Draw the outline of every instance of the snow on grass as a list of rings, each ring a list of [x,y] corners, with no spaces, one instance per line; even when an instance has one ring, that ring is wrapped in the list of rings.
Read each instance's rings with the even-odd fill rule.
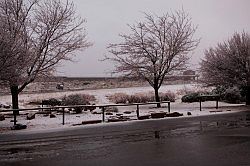
[[[107,100],[106,96],[109,95],[116,93],[125,93],[130,95],[133,94],[153,91],[153,88],[148,86],[149,87],[137,87],[125,88],[107,89],[87,90],[74,91],[58,92],[46,93],[26,94],[20,94],[19,96],[19,100],[20,104],[27,102],[36,100],[37,101],[45,99],[54,98],[61,98],[66,95],[77,94],[83,94],[81,93],[93,95],[97,98],[97,103],[102,104],[109,103],[108,98]],[[170,91],[174,93],[175,93],[179,90],[186,89],[193,89],[197,88],[197,84],[181,84],[177,85],[162,85],[159,91],[161,92],[165,92]],[[4,103],[11,104],[11,96],[9,95],[3,95],[5,96],[0,96],[0,101]]]
[[[18,122],[16,123],[27,124],[27,129],[23,131],[35,131],[51,129],[55,129],[69,127],[75,124],[80,124],[84,121],[95,120],[102,120],[101,110],[98,108],[93,111],[97,114],[94,114],[89,111],[85,111],[81,114],[65,114],[65,126],[62,125],[62,114],[58,113],[55,118],[51,118],[47,116],[36,114],[36,118],[32,120],[26,120],[26,115],[22,115],[17,118]],[[79,91],[59,92],[50,93],[30,94],[21,94],[19,97],[20,103],[22,107],[27,107],[26,103],[36,100],[38,101],[40,100],[52,98],[60,98],[66,95],[77,94],[87,94],[94,95],[97,100],[97,104],[110,104],[110,103],[106,96],[116,93],[125,93],[129,95],[139,93],[145,93],[153,90],[152,87],[133,87],[131,88],[102,89],[94,90],[83,90]],[[176,102],[171,103],[171,112],[176,112],[183,113],[184,117],[188,117],[187,112],[191,112],[192,116],[198,116],[216,114],[233,112],[239,110],[237,106],[240,105],[235,105],[219,102],[220,109],[216,110],[215,107],[215,101],[208,101],[202,103],[202,112],[199,108],[199,103],[182,103],[180,99],[181,92]],[[170,91],[174,93],[200,89],[197,84],[189,84],[185,85],[183,84],[181,85],[163,85],[160,90],[160,92],[165,92]],[[117,113],[113,113],[113,115],[105,115],[105,120],[113,116],[113,118],[117,114],[122,114],[132,119],[136,119],[136,106],[127,106],[125,107],[118,107],[119,111]],[[140,106],[140,115],[148,115],[154,112],[169,112],[166,104],[161,108],[156,108],[155,105],[150,105]],[[11,131],[9,126],[13,126],[13,122],[9,122],[14,118],[9,116],[3,121],[0,121],[0,133],[7,132],[18,132],[16,131]],[[6,103],[11,103],[11,95],[6,96],[0,96],[0,101]],[[125,114],[124,111],[130,111],[130,114]],[[230,109],[232,111],[227,111]]]

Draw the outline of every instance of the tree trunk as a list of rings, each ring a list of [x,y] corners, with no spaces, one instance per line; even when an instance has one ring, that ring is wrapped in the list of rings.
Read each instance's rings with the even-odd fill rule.
[[[246,88],[246,105],[250,105],[250,86],[249,84]]]
[[[250,105],[250,73],[248,73],[247,83],[246,90],[246,105]],[[249,61],[249,63],[250,63],[250,62]]]
[[[158,88],[154,88],[155,92],[155,100],[156,102],[160,102],[160,100],[159,94],[158,90],[160,90]],[[160,108],[161,106],[161,104],[159,104],[161,103],[157,104],[157,108]]]
[[[12,86],[11,87],[12,102],[12,108],[14,109],[18,109],[19,108],[18,103],[18,86],[14,86],[16,85]],[[12,113],[15,114],[15,112],[18,116],[19,112],[20,111],[16,111]]]

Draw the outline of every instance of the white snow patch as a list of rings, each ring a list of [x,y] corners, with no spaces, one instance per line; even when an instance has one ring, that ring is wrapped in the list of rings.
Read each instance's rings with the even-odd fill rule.
[[[28,129],[22,131],[38,131],[54,129],[66,128],[70,127],[74,124],[80,124],[84,121],[95,120],[102,120],[102,114],[93,114],[89,111],[84,112],[81,114],[65,114],[65,126],[62,125],[62,114],[56,115],[56,118],[45,117],[39,114],[36,114],[36,118],[30,121],[26,120],[26,115],[20,115],[17,119],[17,123],[26,124]],[[95,96],[97,100],[97,104],[108,104],[109,102],[106,96],[116,93],[123,93],[132,94],[153,91],[152,87],[134,87],[130,88],[105,89],[91,90],[87,90],[64,92],[47,93],[35,94],[20,94],[19,99],[22,107],[26,102],[37,100],[41,100],[51,98],[59,98],[67,95],[79,93],[89,94]],[[184,117],[188,117],[187,112],[191,112],[191,116],[197,116],[217,114],[234,112],[235,111],[239,111],[238,107],[236,107],[240,105],[235,105],[219,102],[219,106],[222,107],[217,110],[215,108],[215,101],[203,102],[202,105],[202,112],[199,108],[199,103],[181,103],[180,98],[173,103],[171,103],[171,112],[176,112],[183,113]],[[163,85],[160,90],[160,92],[164,92],[169,91],[175,93],[180,90],[187,90],[197,89],[197,84],[183,84],[181,85]],[[155,105],[150,105],[140,106],[140,115],[147,115],[153,112],[168,112],[167,104],[162,104],[163,108],[155,108]],[[127,116],[132,119],[136,119],[136,106],[127,106],[125,107],[119,107],[119,113],[123,113],[123,116]],[[13,126],[13,122],[9,122],[14,118],[8,116],[4,121],[0,121],[0,133],[13,132],[23,132],[21,131],[11,131],[9,126]],[[5,96],[0,96],[0,101],[3,103],[11,103],[11,98],[10,94]],[[116,112],[111,115],[105,115],[106,119],[112,116],[116,116]],[[131,114],[124,114],[124,111],[131,111]],[[224,108],[224,106],[230,106],[230,111],[228,111],[228,108]],[[101,110],[97,108],[97,109],[93,111],[100,112]],[[218,112],[211,112],[209,111],[220,111]]]

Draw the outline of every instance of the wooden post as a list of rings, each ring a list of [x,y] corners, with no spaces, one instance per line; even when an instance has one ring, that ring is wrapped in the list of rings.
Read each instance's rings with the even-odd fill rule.
[[[137,113],[137,119],[139,119],[139,105],[137,103],[136,115]]]
[[[13,113],[14,117],[14,125],[16,125],[17,120],[16,119],[17,113],[15,109],[14,111],[14,115]]]
[[[170,113],[170,102],[168,102],[168,113]]]
[[[62,108],[63,114],[63,123],[62,123],[64,126],[65,122],[65,108]]]
[[[202,100],[200,96],[200,111],[202,111],[202,107],[201,109],[202,105]]]
[[[102,111],[102,122],[105,122],[105,107],[101,107]]]
[[[42,103],[42,113],[43,111],[43,101]]]
[[[218,98],[216,101],[216,109],[218,109]]]

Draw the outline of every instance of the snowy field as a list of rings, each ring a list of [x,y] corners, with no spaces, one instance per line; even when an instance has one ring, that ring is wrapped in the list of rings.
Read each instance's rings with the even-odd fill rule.
[[[215,101],[203,102],[202,105],[202,111],[199,110],[199,103],[182,103],[180,99],[183,94],[182,93],[186,91],[192,91],[201,89],[202,88],[195,84],[182,84],[180,85],[165,85],[161,87],[160,92],[165,92],[170,91],[176,94],[176,102],[171,103],[171,112],[177,112],[182,113],[186,118],[189,111],[192,115],[189,117],[195,116],[210,115],[214,114],[229,113],[237,111],[242,111],[246,108],[236,104],[231,104],[219,102],[219,109],[215,110]],[[18,123],[27,125],[27,129],[17,132],[38,131],[51,129],[66,128],[74,126],[72,125],[80,124],[84,121],[95,120],[101,120],[102,118],[101,110],[97,108],[94,113],[89,111],[85,111],[81,114],[65,114],[65,126],[62,125],[62,113],[57,113],[55,118],[51,118],[48,116],[37,114],[34,120],[26,120],[26,115],[22,114],[17,118]],[[151,87],[132,87],[130,88],[104,89],[92,90],[84,90],[80,91],[47,93],[35,94],[22,94],[19,96],[20,106],[23,108],[28,107],[32,107],[27,105],[30,101],[40,100],[52,98],[58,98],[62,97],[66,95],[75,94],[81,94],[81,93],[93,95],[97,98],[96,104],[110,104],[110,103],[106,96],[116,93],[122,93],[133,94],[138,93],[149,92],[153,90]],[[136,120],[136,106],[128,106],[124,107],[118,107],[118,112],[111,115],[105,115],[105,119],[116,116],[116,114],[121,114],[126,117],[130,118],[132,120]],[[155,108],[155,105],[140,106],[140,115],[149,115],[155,112],[168,112],[167,105],[163,104],[163,108]],[[0,133],[12,132],[16,132],[18,131],[11,131],[9,126],[13,126],[12,117],[7,115],[5,120],[0,122]],[[5,96],[0,96],[0,102],[8,104],[12,103],[11,102],[11,95]],[[125,114],[126,111],[132,112],[128,114]],[[106,125],[104,124],[97,124],[100,125]]]
[[[19,100],[21,107],[26,103],[30,101],[47,99],[52,98],[58,98],[62,97],[66,95],[77,94],[88,94],[93,95],[95,96],[97,100],[96,104],[104,104],[109,103],[109,102],[106,97],[107,96],[116,93],[124,93],[131,94],[147,92],[151,92],[151,90],[153,94],[153,88],[149,86],[147,87],[137,87],[125,88],[107,89],[87,90],[74,91],[58,92],[49,93],[25,94],[20,94],[19,96]],[[180,84],[178,85],[164,85],[160,88],[159,92],[165,92],[170,91],[175,93],[176,92],[180,90],[190,90],[199,88],[199,86],[195,84]],[[8,104],[11,104],[11,98],[10,94],[5,96],[0,96],[0,102]]]

